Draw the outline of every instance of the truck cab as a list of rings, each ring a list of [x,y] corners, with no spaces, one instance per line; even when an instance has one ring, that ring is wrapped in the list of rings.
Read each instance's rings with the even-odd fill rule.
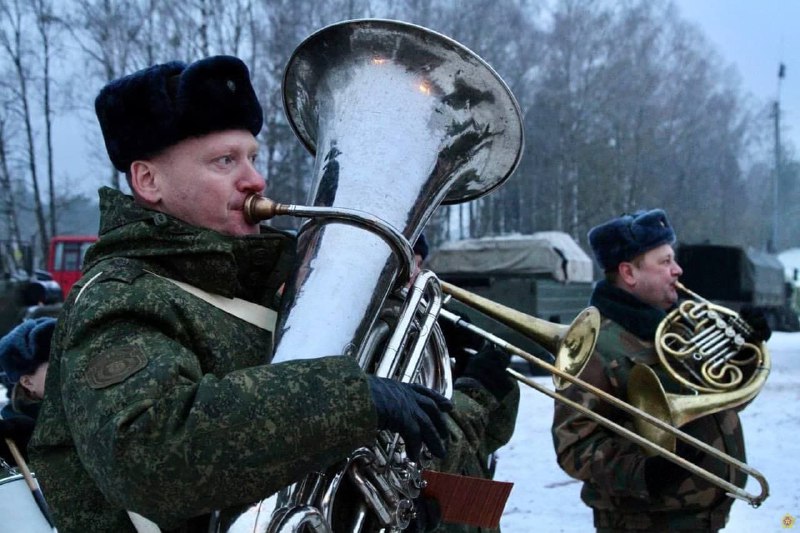
[[[778,331],[797,331],[799,327],[797,315],[791,308],[791,296],[787,289],[783,265],[776,255],[754,249],[735,246],[708,244],[682,244],[677,245],[676,259],[684,271],[681,281],[685,286],[708,300],[738,312],[745,305],[756,307],[764,312],[771,329]]]

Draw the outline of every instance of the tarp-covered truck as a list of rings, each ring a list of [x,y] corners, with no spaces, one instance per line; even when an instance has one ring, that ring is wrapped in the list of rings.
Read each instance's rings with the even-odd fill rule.
[[[476,294],[534,317],[561,324],[568,324],[587,306],[593,283],[593,261],[567,233],[548,231],[531,234],[481,238],[448,242],[431,252],[425,267],[433,271],[442,279]],[[549,358],[546,352],[534,342],[514,330],[484,315],[457,302],[450,302],[447,308],[467,318],[474,324],[539,357]],[[531,373],[542,374],[538,367],[532,366]]]
[[[763,310],[772,329],[779,331],[797,331],[800,327],[796,313],[791,309],[791,291],[786,282],[783,263],[773,254],[740,247],[708,244],[680,244],[676,251],[676,259],[684,270],[681,281],[684,285],[704,298],[737,311],[745,305],[755,306]]]

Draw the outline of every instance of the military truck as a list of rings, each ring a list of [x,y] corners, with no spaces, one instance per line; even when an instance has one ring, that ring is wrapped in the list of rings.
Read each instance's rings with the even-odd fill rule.
[[[424,267],[433,271],[443,280],[500,304],[555,324],[568,324],[587,306],[593,285],[593,261],[568,234],[556,231],[547,231],[532,234],[482,238],[448,242],[431,252]],[[448,309],[469,319],[472,323],[545,360],[550,360],[551,356],[538,344],[515,330],[458,302],[452,301],[447,304]],[[515,357],[513,365],[535,375],[544,374],[539,368]]]
[[[60,286],[47,271],[34,268],[33,248],[30,243],[24,243],[8,240],[0,240],[0,336],[4,335],[24,319],[45,316],[56,316],[61,307],[63,300]]]
[[[737,311],[745,305],[751,305],[764,311],[771,329],[778,331],[800,331],[797,314],[793,311],[791,303],[792,287],[786,282],[783,264],[776,255],[742,247],[707,244],[678,244],[676,251],[676,259],[684,270],[681,281],[684,285],[704,298]]]

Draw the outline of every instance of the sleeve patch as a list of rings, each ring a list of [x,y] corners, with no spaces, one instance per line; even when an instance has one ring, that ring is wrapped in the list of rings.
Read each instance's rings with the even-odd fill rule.
[[[147,358],[138,347],[130,346],[115,350],[113,354],[107,353],[100,354],[91,361],[86,370],[86,378],[90,387],[94,389],[101,389],[123,381],[147,365]]]

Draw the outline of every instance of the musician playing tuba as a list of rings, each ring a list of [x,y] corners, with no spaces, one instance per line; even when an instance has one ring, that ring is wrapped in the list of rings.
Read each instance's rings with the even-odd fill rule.
[[[423,443],[435,455],[444,456],[445,417],[451,402],[426,388],[367,375],[352,358],[335,355],[270,365],[276,301],[293,264],[295,243],[289,235],[246,221],[242,210],[246,195],[263,192],[266,183],[254,165],[263,116],[246,67],[238,58],[216,55],[187,65],[180,62],[160,64],[108,83],[96,98],[96,110],[110,159],[118,171],[126,173],[132,196],[107,188],[100,189],[100,239],[86,254],[83,276],[70,295],[57,326],[43,404],[31,444],[31,469],[36,473],[61,533],[125,532],[150,522],[164,531],[207,531],[211,511],[258,501],[313,471],[324,469],[358,447],[373,443],[378,428],[400,433],[414,459]]]
[[[669,311],[674,309],[679,300],[676,283],[682,272],[674,253],[675,234],[663,210],[655,209],[620,216],[590,229],[588,238],[596,260],[605,272],[605,278],[596,285],[590,300],[599,310],[603,318],[596,349],[580,378],[625,401],[629,396],[631,371],[637,364],[653,368],[666,393],[695,394],[665,371],[657,356],[656,333]],[[571,476],[584,482],[581,498],[593,511],[595,528],[600,532],[623,531],[716,531],[725,526],[733,500],[722,490],[660,456],[648,456],[642,447],[613,433],[563,404],[556,402],[552,431],[559,465]],[[743,462],[745,454],[742,427],[735,408],[725,408],[693,420],[682,427],[684,431]],[[739,472],[730,475],[728,466],[678,440],[677,454],[742,488],[746,477]],[[631,418],[589,393],[570,387],[565,395],[631,429],[635,428]],[[771,330],[755,316],[750,318],[745,341],[754,345],[768,339]]]

